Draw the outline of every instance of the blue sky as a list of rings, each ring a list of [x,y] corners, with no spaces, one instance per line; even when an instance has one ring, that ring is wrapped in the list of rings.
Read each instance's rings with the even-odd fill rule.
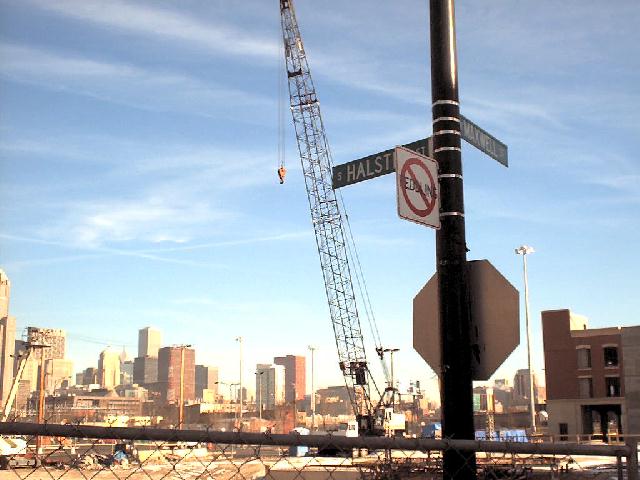
[[[278,5],[275,0],[154,2],[45,0],[1,1],[0,9],[0,264],[13,282],[11,309],[20,329],[30,325],[64,328],[69,333],[68,349],[78,369],[95,364],[102,345],[124,346],[134,354],[138,329],[151,324],[163,330],[166,344],[191,343],[197,348],[198,362],[220,365],[222,379],[237,379],[238,334],[245,340],[245,381],[249,381],[255,364],[286,353],[305,354],[309,344],[317,345],[317,385],[341,382],[290,117],[286,117],[287,182],[282,186],[277,183],[278,82],[282,75]],[[461,109],[464,115],[509,145],[510,167],[506,169],[468,145],[463,148],[469,259],[487,258],[519,289],[522,284],[521,260],[513,250],[524,242],[537,248],[529,260],[535,367],[543,368],[539,311],[566,307],[589,317],[591,327],[638,324],[638,247],[640,234],[640,123],[637,112],[640,101],[640,9],[635,1],[604,2],[498,1],[457,3]],[[299,1],[297,13],[336,164],[430,135],[430,94],[427,2]],[[435,270],[434,232],[397,218],[393,175],[342,190],[385,347],[397,347],[396,370],[404,383],[418,378],[433,385],[433,374],[411,347],[411,300]],[[519,347],[498,374],[509,374],[525,365],[524,346]],[[367,345],[373,345],[366,324]]]

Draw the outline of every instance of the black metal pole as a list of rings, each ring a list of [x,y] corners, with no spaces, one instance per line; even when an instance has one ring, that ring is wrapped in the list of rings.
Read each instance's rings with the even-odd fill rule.
[[[441,334],[441,409],[443,438],[474,439],[470,332],[472,327],[470,316],[466,261],[466,250],[459,108],[454,9],[454,0],[430,0],[431,75],[434,154],[439,166],[441,228],[436,235],[436,248],[440,310],[439,315]],[[450,449],[444,452],[443,465],[444,478],[476,479],[476,461],[474,451],[455,451]]]

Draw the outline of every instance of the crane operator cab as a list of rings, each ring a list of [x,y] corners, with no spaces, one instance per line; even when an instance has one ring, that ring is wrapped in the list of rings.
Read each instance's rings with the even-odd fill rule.
[[[278,169],[277,172],[279,178],[280,184],[283,184],[285,179],[286,173],[286,169],[285,167],[281,165]]]

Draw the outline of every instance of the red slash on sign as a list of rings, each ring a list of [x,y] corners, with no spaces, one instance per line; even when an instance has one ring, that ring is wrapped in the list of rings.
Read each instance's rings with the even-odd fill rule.
[[[402,147],[397,147],[395,151],[397,182],[398,215],[402,218],[436,228],[440,228],[439,209],[439,191],[437,163],[432,159]]]
[[[402,168],[401,175],[404,179],[405,184],[402,190],[403,195],[408,207],[417,215],[424,217],[430,214],[436,204],[437,198],[435,194],[436,189],[435,182],[431,174],[423,162],[419,159],[414,157],[407,160]],[[425,204],[425,208],[418,208],[409,196],[410,191],[416,192]],[[422,170],[424,174],[428,177],[428,183],[422,184],[418,177],[412,168],[410,168],[415,166],[418,171]],[[425,175],[420,175],[421,178]]]

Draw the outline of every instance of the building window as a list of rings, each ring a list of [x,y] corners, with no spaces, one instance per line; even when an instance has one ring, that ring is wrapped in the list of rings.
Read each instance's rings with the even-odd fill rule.
[[[567,441],[568,439],[568,424],[566,423],[559,423],[559,427],[560,441]]]
[[[605,377],[606,387],[606,397],[620,397],[620,381],[619,377]]]
[[[604,361],[605,367],[613,367],[618,366],[618,348],[615,346],[604,347]]]
[[[591,377],[584,377],[582,378],[578,378],[579,398],[593,398],[593,386]]]
[[[591,368],[591,349],[588,347],[579,347],[577,350],[577,367],[580,369],[586,369]]]

